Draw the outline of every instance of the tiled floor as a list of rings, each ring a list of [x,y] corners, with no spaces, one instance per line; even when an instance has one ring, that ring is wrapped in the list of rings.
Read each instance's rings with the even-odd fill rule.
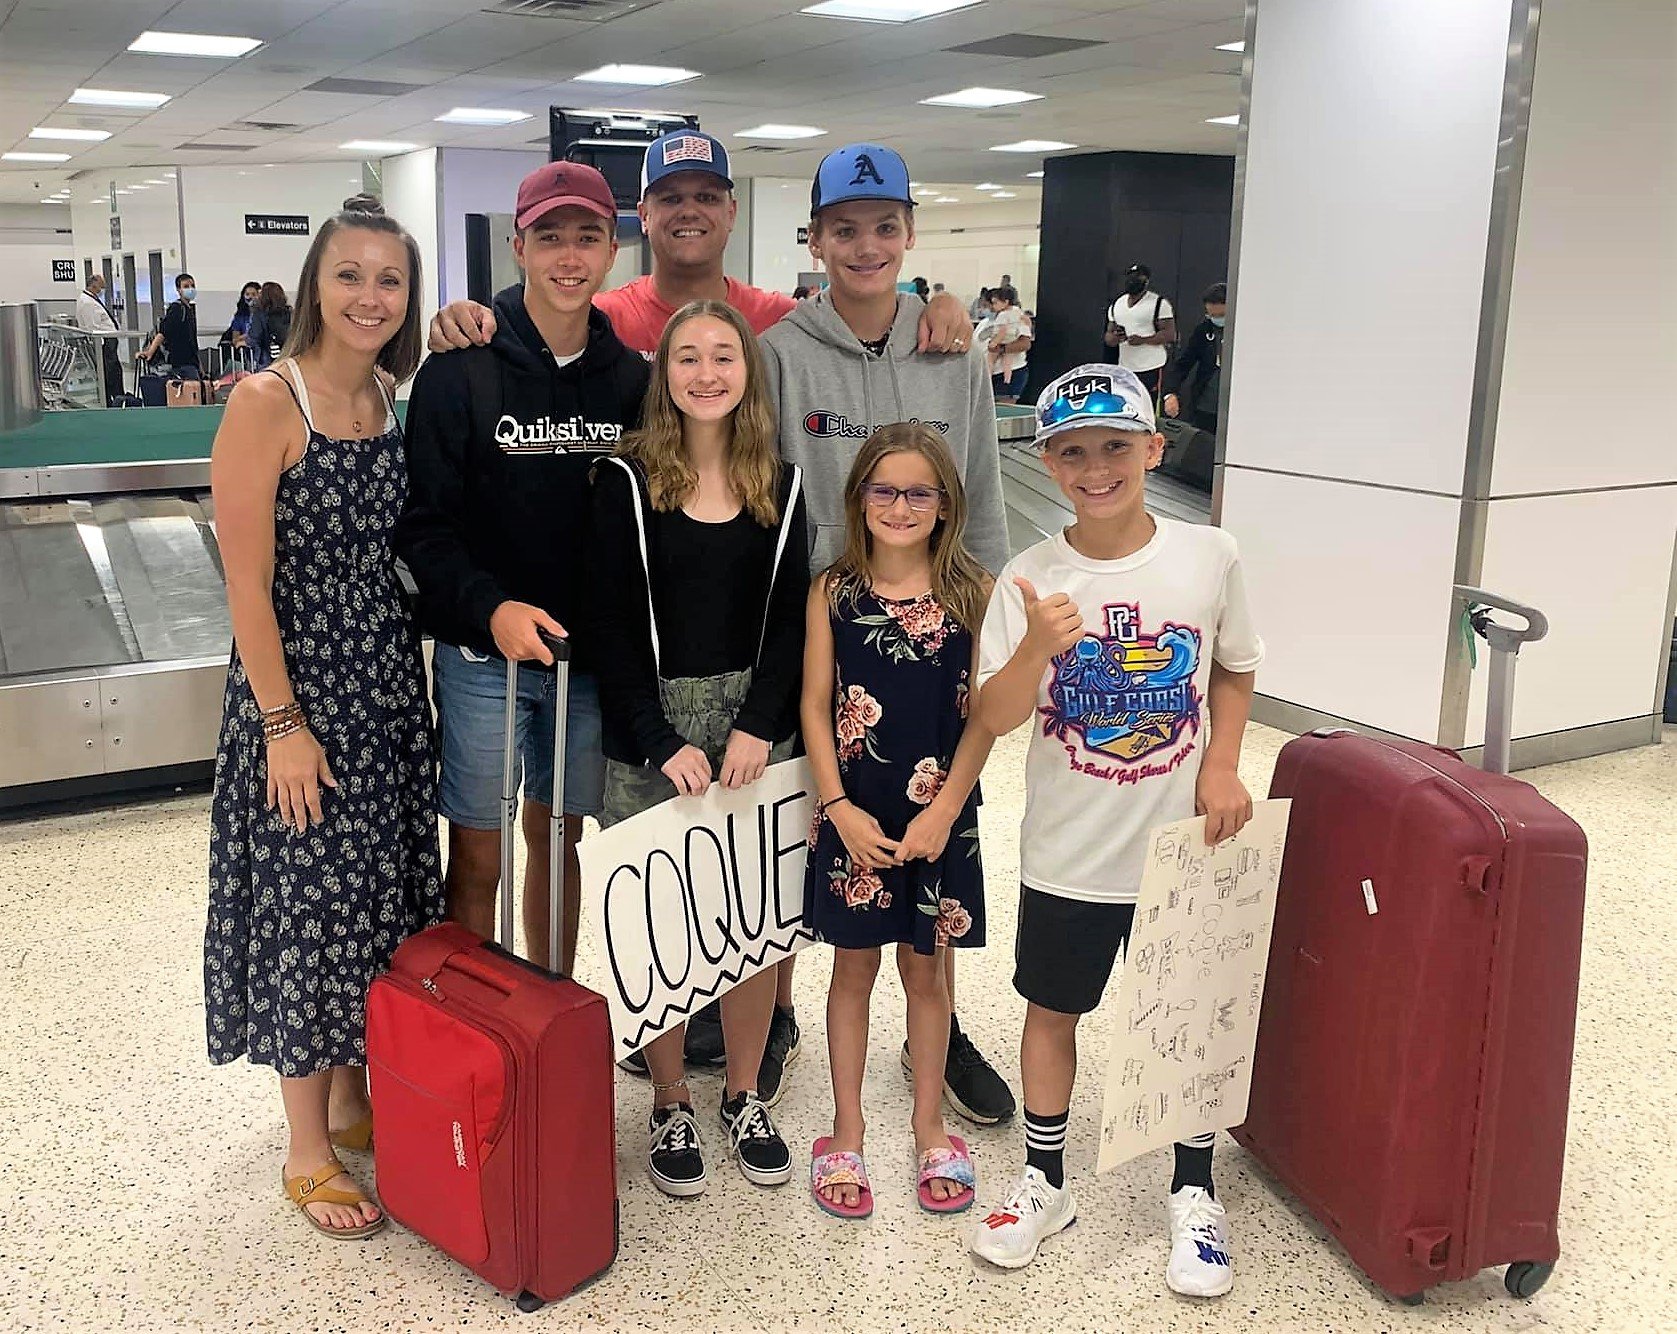
[[[1223,1138],[1217,1180],[1235,1225],[1237,1289],[1220,1304],[1193,1304],[1164,1290],[1162,1233],[1166,1153],[1097,1179],[1091,1176],[1105,1020],[1090,1022],[1068,1150],[1081,1218],[1025,1272],[1004,1274],[973,1262],[962,1245],[965,1222],[929,1218],[912,1204],[907,1089],[897,1064],[902,993],[885,969],[877,994],[868,1100],[878,1212],[865,1226],[819,1215],[800,1184],[763,1192],[717,1162],[707,1196],[670,1202],[649,1187],[641,1162],[646,1086],[623,1077],[618,1088],[624,1246],[614,1269],[572,1300],[529,1317],[397,1228],[364,1245],[329,1243],[309,1230],[280,1196],[281,1119],[273,1077],[248,1066],[212,1071],[203,1055],[200,966],[208,801],[200,796],[0,826],[0,1330],[443,1330],[530,1327],[630,1330],[1150,1331],[1665,1330],[1677,1327],[1673,1142],[1677,1135],[1677,1049],[1670,999],[1677,940],[1677,731],[1662,746],[1526,774],[1589,830],[1592,866],[1560,1268],[1534,1301],[1509,1299],[1496,1272],[1434,1291],[1417,1311],[1390,1303]],[[1015,1085],[1022,1004],[1009,985],[1022,739],[1000,745],[986,776],[984,847],[992,898],[992,946],[962,960],[959,995],[964,1022]],[[829,1107],[821,1019],[826,962],[812,949],[799,969],[804,1045],[778,1118],[797,1150],[825,1130]],[[1022,1150],[1018,1126],[967,1133],[987,1199],[1012,1176]],[[1247,752],[1248,784],[1261,793],[1282,736],[1255,728]],[[709,1128],[720,1083],[705,1076],[697,1092]]]

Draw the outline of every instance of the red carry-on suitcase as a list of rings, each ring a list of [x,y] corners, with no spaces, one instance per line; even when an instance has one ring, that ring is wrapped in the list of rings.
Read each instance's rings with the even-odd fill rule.
[[[1587,847],[1583,831],[1528,784],[1506,776],[1515,653],[1548,631],[1540,612],[1460,587],[1492,649],[1485,771],[1471,767],[1450,750],[1339,731],[1299,736],[1280,752],[1269,795],[1293,800],[1246,1119],[1233,1133],[1335,1236],[1375,1284],[1412,1304],[1430,1287],[1506,1263],[1508,1291],[1525,1298],[1542,1286],[1559,1256],[1558,1216],[1579,977]],[[1490,622],[1485,604],[1526,616],[1523,630]]]
[[[398,947],[390,971],[373,982],[367,1005],[367,1043],[380,1199],[390,1215],[532,1310],[566,1295],[610,1266],[616,1254],[618,1233],[613,1076],[608,1010],[604,997],[512,955],[514,885],[512,874],[516,797],[514,718],[518,663],[508,661],[502,824],[500,945],[491,944],[452,921],[417,934]],[[566,642],[548,638],[557,676],[551,875],[550,960],[558,961],[563,899],[563,762],[569,650]]]

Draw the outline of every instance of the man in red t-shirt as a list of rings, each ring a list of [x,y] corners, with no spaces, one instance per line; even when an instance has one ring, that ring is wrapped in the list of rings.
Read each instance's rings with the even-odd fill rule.
[[[609,317],[620,341],[650,358],[675,310],[695,299],[720,299],[735,307],[759,335],[792,310],[796,302],[786,295],[751,286],[724,275],[723,257],[736,220],[737,207],[726,149],[714,136],[686,128],[664,135],[648,147],[642,171],[642,200],[637,210],[652,254],[652,273],[596,295],[594,305]],[[496,327],[491,309],[471,301],[455,301],[437,312],[430,325],[429,350],[439,352],[487,343]],[[934,295],[921,322],[921,351],[964,352],[971,338],[971,323],[959,299],[946,293]]]

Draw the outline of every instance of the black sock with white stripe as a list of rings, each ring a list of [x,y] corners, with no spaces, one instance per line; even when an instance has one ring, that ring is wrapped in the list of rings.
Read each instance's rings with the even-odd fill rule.
[[[1190,1186],[1203,1188],[1215,1199],[1211,1172],[1215,1135],[1211,1131],[1174,1144],[1175,1164],[1171,1193]]]
[[[1033,1112],[1027,1107],[1025,1111],[1025,1121],[1027,1152],[1027,1165],[1040,1171],[1053,1187],[1064,1188],[1064,1167],[1063,1158],[1069,1118],[1069,1109],[1056,1115],[1043,1115]]]

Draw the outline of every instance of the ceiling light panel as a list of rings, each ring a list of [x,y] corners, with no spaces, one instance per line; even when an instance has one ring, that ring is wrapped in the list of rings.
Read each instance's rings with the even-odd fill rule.
[[[801,9],[803,13],[831,18],[880,23],[900,23],[916,21],[976,6],[984,0],[823,0],[823,2]]]
[[[0,160],[19,162],[53,163],[64,162],[70,160],[70,154],[64,153],[52,153],[16,151],[0,154]]]
[[[531,118],[531,114],[513,109],[478,108],[473,107],[456,107],[445,114],[435,118],[437,122],[452,124],[487,127],[499,127],[518,123]]]
[[[262,41],[249,37],[155,31],[145,31],[128,46],[128,51],[136,53],[226,59],[236,59],[249,54],[264,45]]]
[[[1235,52],[1239,53],[1244,52],[1245,44],[1243,40],[1216,46],[1218,50],[1229,52]]]
[[[30,130],[29,138],[34,139],[95,142],[100,142],[111,137],[110,131],[67,127],[36,126]]]
[[[1209,124],[1225,126],[1238,126],[1240,122],[1240,116],[1237,114],[1228,116],[1213,118],[1208,118],[1205,123]]]
[[[629,64],[609,64],[573,77],[575,81],[590,82],[628,86],[661,87],[685,82],[701,77],[700,72],[680,68]]]
[[[338,146],[341,150],[380,154],[397,154],[409,152],[419,148],[418,144],[404,141],[358,140],[345,141]]]
[[[72,104],[136,110],[154,110],[171,100],[170,95],[148,92],[77,88],[68,100]]]
[[[798,140],[818,137],[828,132],[819,127],[768,123],[752,128],[739,131],[731,137],[743,139],[787,140]]]
[[[983,109],[1029,102],[1043,99],[1043,95],[1013,90],[973,87],[955,92],[922,99],[920,104],[973,109]]]
[[[1080,145],[1060,141],[1028,139],[1011,143],[992,146],[990,151],[1033,153],[1042,153],[1074,149]]]

